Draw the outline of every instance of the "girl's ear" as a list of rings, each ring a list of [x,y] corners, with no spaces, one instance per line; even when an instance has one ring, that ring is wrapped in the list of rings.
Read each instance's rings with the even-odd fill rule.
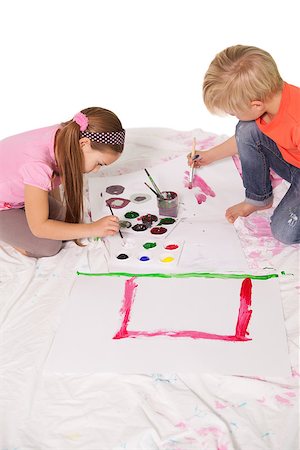
[[[90,139],[86,137],[82,137],[84,138],[80,138],[79,143],[80,147],[82,151],[87,150],[85,149],[90,148]]]

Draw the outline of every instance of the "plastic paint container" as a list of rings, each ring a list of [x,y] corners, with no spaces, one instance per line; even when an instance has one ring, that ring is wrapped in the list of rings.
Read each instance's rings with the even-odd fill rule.
[[[159,197],[158,196],[157,201],[159,211],[159,215],[164,216],[173,217],[177,217],[178,211],[178,194],[172,191],[163,191],[162,194],[163,198]]]

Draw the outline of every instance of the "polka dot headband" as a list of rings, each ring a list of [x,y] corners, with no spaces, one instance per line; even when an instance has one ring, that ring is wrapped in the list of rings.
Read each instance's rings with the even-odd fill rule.
[[[116,145],[123,145],[125,138],[125,130],[123,129],[119,131],[102,132],[98,132],[94,133],[87,130],[88,124],[88,118],[84,113],[79,112],[74,116],[73,121],[79,125],[80,129],[80,136],[89,138],[92,141],[105,144]]]

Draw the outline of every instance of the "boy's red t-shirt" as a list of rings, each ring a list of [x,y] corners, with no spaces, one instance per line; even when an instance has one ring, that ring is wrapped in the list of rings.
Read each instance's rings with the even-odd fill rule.
[[[277,145],[284,159],[291,164],[300,168],[300,88],[286,83],[284,84],[280,106],[278,112],[271,122],[265,123],[262,118],[258,118],[256,122],[260,130],[274,141]]]

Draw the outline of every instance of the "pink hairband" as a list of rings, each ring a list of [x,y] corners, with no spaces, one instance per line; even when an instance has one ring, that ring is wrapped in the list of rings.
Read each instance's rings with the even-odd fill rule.
[[[84,113],[80,112],[73,117],[73,121],[77,123],[79,125],[80,129],[81,132],[86,130],[88,126],[88,118]]]
[[[125,131],[126,130],[122,129],[118,131],[102,132],[98,132],[94,133],[87,130],[88,126],[88,117],[84,113],[80,112],[73,117],[73,121],[79,125],[81,133],[80,134],[81,137],[88,137],[92,141],[105,144],[116,145],[123,145],[125,140]]]

